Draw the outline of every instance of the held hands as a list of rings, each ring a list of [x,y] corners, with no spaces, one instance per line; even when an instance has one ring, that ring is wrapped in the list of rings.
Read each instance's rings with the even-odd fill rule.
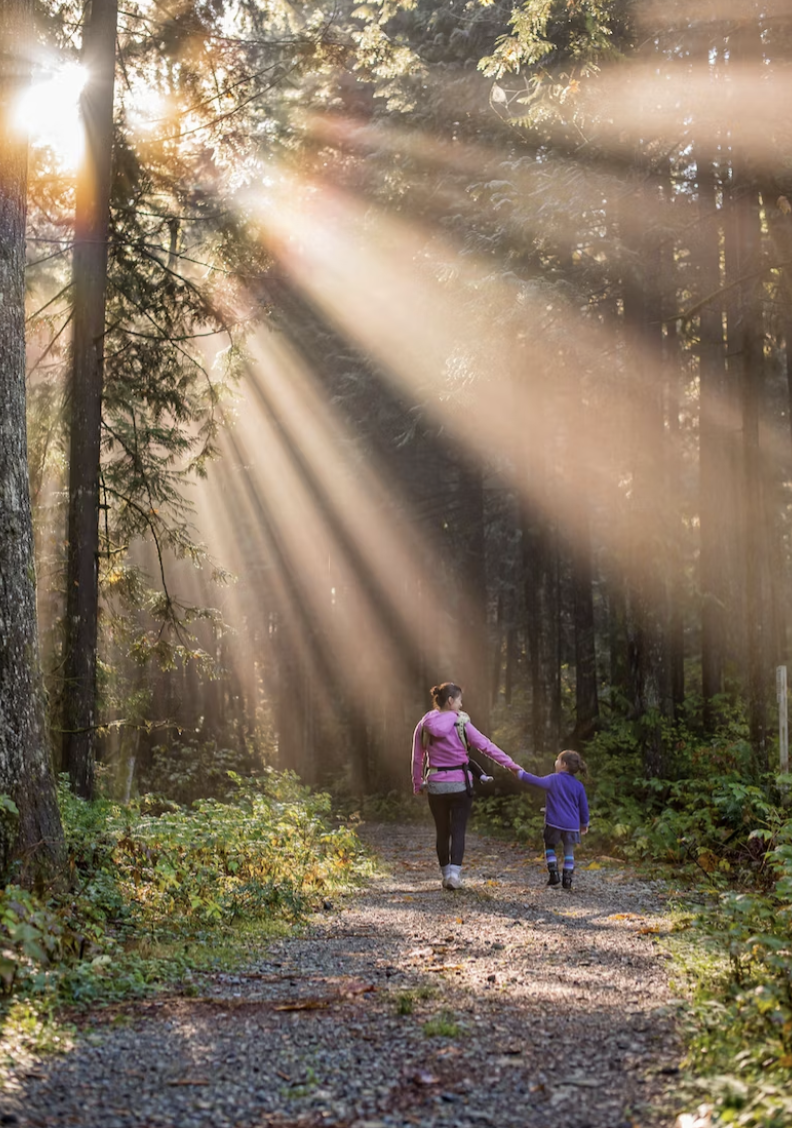
[[[582,826],[581,825],[580,830],[581,835],[583,835],[587,834],[589,830],[589,826]]]

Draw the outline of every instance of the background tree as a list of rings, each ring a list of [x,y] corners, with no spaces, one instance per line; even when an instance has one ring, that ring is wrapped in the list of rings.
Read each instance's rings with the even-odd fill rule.
[[[24,872],[57,875],[63,859],[63,840],[48,749],[38,651],[32,524],[27,466],[25,395],[25,239],[27,142],[14,117],[18,98],[28,79],[32,31],[31,6],[24,0],[11,0],[0,10],[0,296],[0,394],[4,406],[0,421],[0,689],[0,793],[15,804],[19,822],[12,832],[9,807],[4,808],[0,822],[0,870],[6,872],[11,856],[21,853]]]

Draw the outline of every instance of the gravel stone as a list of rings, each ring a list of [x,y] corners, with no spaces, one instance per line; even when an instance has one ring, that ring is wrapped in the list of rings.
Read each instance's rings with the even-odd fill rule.
[[[383,861],[384,871],[358,893],[339,898],[313,917],[305,933],[252,953],[245,973],[194,976],[198,995],[161,997],[123,1007],[124,1026],[110,1023],[119,1012],[98,1013],[67,1054],[29,1060],[9,1070],[0,1098],[0,1122],[31,1128],[72,1125],[88,1128],[408,1128],[417,1125],[441,1128],[615,1128],[655,1128],[674,1123],[674,1078],[681,1054],[664,953],[657,950],[657,937],[665,928],[662,882],[645,882],[614,861],[581,857],[572,893],[546,886],[542,861],[524,848],[469,834],[462,890],[442,891],[430,826],[370,825],[359,832]]]

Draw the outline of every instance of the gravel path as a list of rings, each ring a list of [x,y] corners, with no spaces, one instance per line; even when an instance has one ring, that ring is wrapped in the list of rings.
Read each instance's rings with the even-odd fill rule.
[[[263,1125],[359,1128],[510,1126],[527,1128],[657,1128],[674,1124],[672,1090],[679,1057],[665,960],[656,935],[664,930],[662,891],[607,860],[590,861],[583,846],[573,894],[546,888],[544,869],[526,850],[481,836],[469,835],[463,891],[441,891],[429,825],[413,827],[365,826],[361,834],[383,861],[384,874],[313,921],[304,936],[277,942],[253,957],[245,974],[197,977],[199,996],[152,1000],[127,1009],[124,1024],[93,1027],[68,1054],[18,1066],[0,1096],[0,1123],[33,1126],[78,1125],[88,1128],[253,1128]]]

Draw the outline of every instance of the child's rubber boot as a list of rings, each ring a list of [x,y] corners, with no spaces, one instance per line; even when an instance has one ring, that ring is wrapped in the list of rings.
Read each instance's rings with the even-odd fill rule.
[[[445,888],[451,890],[457,890],[461,885],[461,866],[453,865],[454,864],[448,866],[449,873],[445,880]]]
[[[572,891],[573,879],[573,870],[564,870],[562,877],[562,888],[568,891]]]
[[[548,869],[548,878],[547,885],[553,887],[558,886],[560,882],[560,878],[558,870],[555,866]]]

